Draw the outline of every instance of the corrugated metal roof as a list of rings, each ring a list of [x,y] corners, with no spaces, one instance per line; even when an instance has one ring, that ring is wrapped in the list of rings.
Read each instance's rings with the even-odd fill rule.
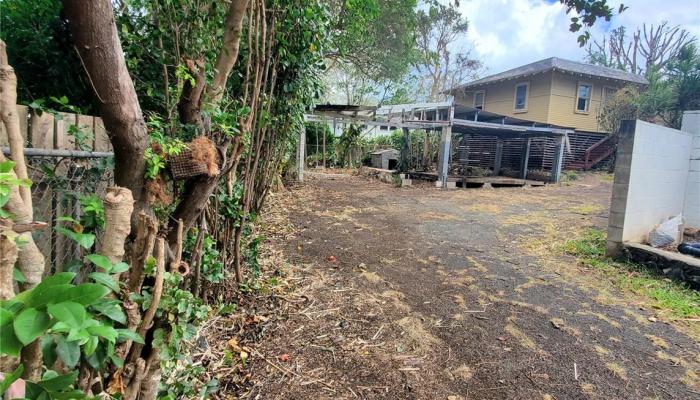
[[[523,76],[556,70],[567,72],[628,82],[647,86],[648,82],[643,76],[622,71],[617,69],[567,60],[555,57],[546,59],[542,60],[493,75],[473,81],[451,89],[448,93],[457,89],[461,89],[478,86],[490,83],[518,78]]]

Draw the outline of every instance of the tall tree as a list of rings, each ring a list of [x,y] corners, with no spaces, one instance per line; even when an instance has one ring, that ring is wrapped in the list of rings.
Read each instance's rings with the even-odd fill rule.
[[[337,61],[341,61],[354,71],[376,81],[399,79],[406,73],[413,56],[416,0],[328,0],[332,21],[332,48],[326,55],[333,67]]]
[[[138,211],[151,211],[146,199],[144,170],[145,166],[144,154],[149,142],[145,123],[134,85],[126,65],[124,54],[118,34],[111,2],[107,0],[91,1],[87,3],[76,0],[65,0],[63,4],[79,54],[84,64],[88,79],[92,82],[95,97],[98,101],[100,114],[110,135],[115,155],[115,183],[132,191]]]
[[[415,12],[416,0],[328,0],[332,26],[331,49],[325,55],[329,67],[324,78],[326,89],[325,101],[352,104],[376,103],[378,99],[374,97],[380,92],[379,88],[399,81],[405,77],[416,55],[414,30],[416,16]]]
[[[662,71],[666,69],[669,63],[676,58],[684,47],[695,40],[689,32],[679,26],[669,26],[667,21],[656,26],[652,24],[639,27],[630,34],[627,28],[619,27],[611,31],[610,35],[594,41],[587,47],[587,58],[589,62],[614,68],[637,74],[648,74],[656,70]]]
[[[20,185],[12,184],[9,193],[3,193],[0,200],[5,212],[0,212],[0,244],[1,258],[0,275],[4,277],[0,282],[0,300],[6,300],[14,294],[14,285],[12,272],[15,265],[27,279],[21,289],[28,289],[37,285],[41,280],[45,269],[44,258],[33,238],[31,230],[21,231],[16,230],[17,224],[28,226],[33,224],[33,206],[31,193],[28,184]],[[10,146],[11,156],[14,162],[12,169],[3,173],[11,176],[11,180],[28,181],[27,167],[24,156],[24,141],[20,129],[20,118],[16,111],[17,93],[17,77],[13,68],[9,65],[4,41],[0,40],[0,126],[4,126]],[[41,371],[41,348],[39,340],[33,340],[22,351],[21,360],[25,368],[24,377],[28,379],[38,379]],[[0,164],[6,161],[4,154],[0,151]],[[0,360],[0,368],[5,369],[4,360]],[[21,241],[23,246],[15,246]]]
[[[695,43],[690,43],[685,46],[679,51],[677,56],[669,63],[667,68],[669,79],[676,86],[677,101],[675,109],[677,110],[673,117],[674,125],[679,126],[682,118],[683,111],[700,109],[700,51]]]
[[[81,67],[67,22],[61,16],[61,0],[3,0],[0,5],[0,38],[6,42],[10,64],[20,73],[17,88],[18,100],[23,104],[28,104],[34,101],[40,101],[54,97],[59,98],[64,96],[71,100],[71,106],[76,106],[89,113],[96,113],[96,103],[93,99],[90,84],[85,75],[76,73]],[[52,103],[52,107],[60,107],[59,103]]]
[[[700,109],[700,56],[695,45],[691,43],[683,47],[676,56],[667,64],[665,71],[653,70],[647,74],[649,85],[641,91],[636,88],[625,88],[616,93],[611,100],[606,102],[598,117],[601,126],[610,132],[616,133],[622,119],[641,119],[657,123],[661,123],[674,128],[680,128],[684,111]]]
[[[353,66],[340,61],[336,66],[325,74],[324,79],[327,90],[327,101],[334,103],[339,102],[344,104],[351,105],[375,103],[376,101],[375,97],[378,93],[376,88],[377,83],[359,71],[355,70]]]
[[[111,136],[115,154],[115,184],[131,189],[136,203],[134,216],[141,211],[151,211],[147,200],[145,174],[145,151],[149,144],[148,134],[134,84],[129,73],[115,22],[115,17],[111,2],[107,0],[97,0],[86,3],[73,0],[64,0],[64,9],[79,53],[98,100],[100,113]],[[182,123],[200,125],[204,122],[200,114],[205,95],[215,108],[238,55],[242,20],[249,0],[234,0],[230,3],[223,27],[223,45],[216,56],[216,69],[210,85],[205,82],[204,65],[189,64],[193,78],[184,82],[178,103]],[[189,201],[181,202],[176,212],[176,218],[182,218],[188,228],[194,223],[216,184],[216,179],[197,179],[189,183],[185,191],[191,195]],[[226,145],[232,144],[227,140]]]
[[[455,51],[459,42],[465,42],[469,24],[467,19],[463,17],[457,7],[453,5],[445,5],[437,0],[428,0],[426,4],[426,9],[419,10],[417,14],[417,48],[420,56],[414,66],[423,79],[423,91],[427,100],[438,101],[444,97],[443,92],[454,86],[474,78],[482,66],[481,62],[471,57],[469,51]]]

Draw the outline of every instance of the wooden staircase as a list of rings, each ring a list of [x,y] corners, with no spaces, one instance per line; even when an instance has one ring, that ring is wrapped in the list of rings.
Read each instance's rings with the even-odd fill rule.
[[[581,160],[577,160],[573,162],[568,163],[567,167],[570,169],[585,170],[589,170],[599,163],[605,160],[611,156],[615,149],[611,136],[607,136],[591,146],[585,151],[584,156]]]

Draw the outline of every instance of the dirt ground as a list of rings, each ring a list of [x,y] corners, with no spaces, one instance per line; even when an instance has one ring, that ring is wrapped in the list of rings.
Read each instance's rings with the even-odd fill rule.
[[[558,246],[585,227],[605,227],[612,183],[590,174],[568,186],[553,185],[539,188],[508,188],[441,191],[427,185],[400,189],[361,177],[342,174],[309,174],[307,182],[273,198],[288,220],[287,233],[272,236],[269,241],[293,267],[294,291],[280,296],[284,312],[274,317],[256,350],[245,398],[281,399],[700,399],[698,342],[686,334],[682,324],[664,322],[663,314],[646,306],[643,299],[617,292],[612,285],[558,250]]]

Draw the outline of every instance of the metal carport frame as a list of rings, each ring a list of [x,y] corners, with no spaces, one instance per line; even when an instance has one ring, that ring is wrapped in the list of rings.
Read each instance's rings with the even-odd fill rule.
[[[502,140],[525,138],[521,175],[524,179],[527,171],[530,140],[537,137],[554,137],[556,146],[551,174],[553,182],[559,182],[563,161],[564,149],[567,145],[568,134],[574,131],[570,128],[553,126],[496,114],[465,106],[456,105],[451,101],[437,103],[421,103],[386,106],[379,108],[362,106],[318,105],[311,114],[305,115],[305,120],[311,122],[352,123],[365,126],[386,126],[403,129],[406,135],[409,129],[441,131],[438,168],[438,178],[442,188],[447,188],[448,173],[450,164],[451,141],[453,133],[471,134],[498,137],[494,170],[498,174],[502,153]],[[297,153],[298,180],[303,181],[305,153],[305,131],[301,132]]]

